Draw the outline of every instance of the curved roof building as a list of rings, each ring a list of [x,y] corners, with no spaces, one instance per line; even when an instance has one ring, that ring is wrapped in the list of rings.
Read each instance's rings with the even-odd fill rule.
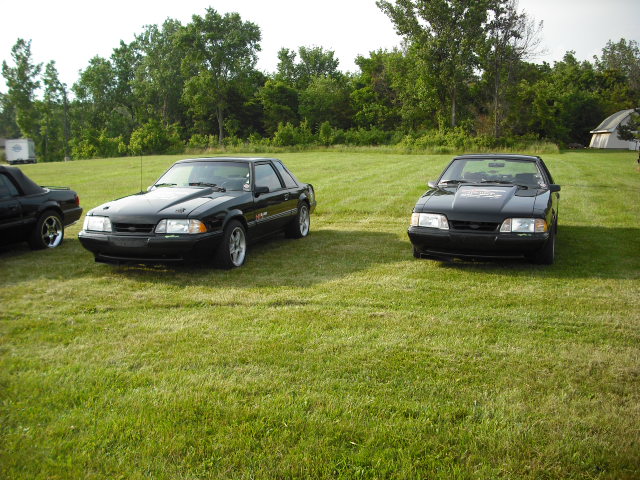
[[[637,142],[633,141],[620,140],[617,135],[618,127],[621,125],[627,124],[631,115],[635,109],[627,109],[615,113],[606,118],[600,125],[590,132],[593,135],[590,143],[590,148],[601,148],[622,149],[637,150]]]

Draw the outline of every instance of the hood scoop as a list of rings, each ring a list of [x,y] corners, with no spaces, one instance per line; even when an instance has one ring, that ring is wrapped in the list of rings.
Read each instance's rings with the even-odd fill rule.
[[[469,186],[461,185],[456,191],[453,204],[453,208],[457,210],[471,212],[484,212],[490,209],[493,211],[500,211],[504,206],[513,196],[517,190],[518,186]]]

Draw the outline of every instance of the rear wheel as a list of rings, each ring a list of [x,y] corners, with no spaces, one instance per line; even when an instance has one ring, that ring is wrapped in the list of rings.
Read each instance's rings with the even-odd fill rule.
[[[231,220],[224,231],[223,238],[219,246],[215,256],[215,262],[218,267],[225,269],[230,269],[239,267],[245,263],[247,247],[246,235],[246,231],[242,223],[236,220]]]
[[[413,254],[414,258],[422,258],[420,250],[418,250],[414,245],[413,250]]]
[[[34,250],[38,249],[53,248],[58,246],[62,243],[64,236],[64,228],[60,214],[53,211],[46,211],[40,215],[32,232],[28,240],[29,246]]]
[[[308,235],[310,230],[310,214],[308,205],[306,203],[302,203],[298,208],[298,212],[296,216],[291,222],[288,227],[285,233],[287,237],[292,238],[300,238],[304,237]]]

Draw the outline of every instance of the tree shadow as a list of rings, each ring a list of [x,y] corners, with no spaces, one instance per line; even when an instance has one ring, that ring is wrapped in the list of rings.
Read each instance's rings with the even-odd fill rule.
[[[525,260],[497,260],[482,262],[473,262],[461,261],[441,262],[440,266],[445,269],[456,269],[479,272],[495,275],[539,277],[576,279],[583,278],[638,279],[640,274],[640,228],[610,228],[587,226],[560,225],[556,245],[556,259],[553,265],[535,265]]]

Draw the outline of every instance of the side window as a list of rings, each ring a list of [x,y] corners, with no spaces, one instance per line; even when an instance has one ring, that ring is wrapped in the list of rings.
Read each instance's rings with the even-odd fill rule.
[[[284,181],[286,188],[293,188],[297,187],[297,185],[291,175],[280,162],[274,162],[275,165],[280,175]]]
[[[256,164],[255,167],[255,183],[256,187],[260,187],[264,186],[268,187],[270,191],[275,191],[283,188],[282,187],[281,183],[273,167],[269,164]]]
[[[4,175],[0,175],[0,198],[14,197],[19,195],[18,191],[9,178]]]

